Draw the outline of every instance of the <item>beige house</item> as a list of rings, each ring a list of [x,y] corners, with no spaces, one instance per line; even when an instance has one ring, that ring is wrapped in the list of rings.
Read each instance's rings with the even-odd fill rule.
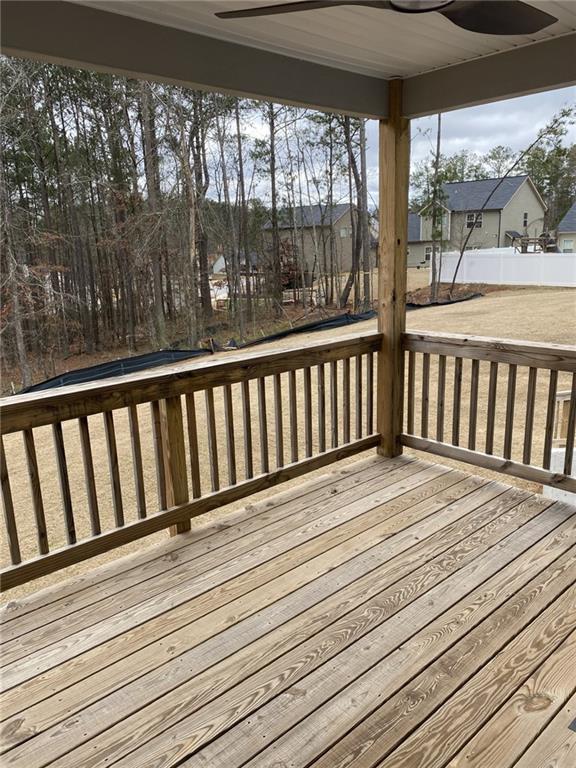
[[[298,260],[303,256],[307,272],[322,273],[337,273],[346,272],[351,269],[353,248],[353,235],[358,224],[357,207],[349,204],[324,205],[316,204],[285,209],[279,213],[279,232],[282,257],[287,261]],[[272,249],[272,225],[270,221],[264,225],[264,241],[266,250]],[[375,233],[371,230],[371,266],[376,267],[377,241]]]
[[[559,224],[557,230],[557,241],[558,251],[562,253],[576,253],[576,200]]]
[[[473,230],[468,245],[469,249],[507,247],[520,237],[538,237],[543,231],[546,206],[528,175],[507,177],[499,186],[501,179],[487,179],[443,184],[443,251],[460,250],[471,230]],[[432,254],[432,222],[427,207],[410,215],[408,244],[409,252],[409,266],[418,266],[429,262]]]

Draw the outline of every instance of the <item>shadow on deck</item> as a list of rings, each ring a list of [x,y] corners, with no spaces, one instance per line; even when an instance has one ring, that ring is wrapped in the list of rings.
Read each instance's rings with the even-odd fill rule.
[[[405,457],[389,460],[372,456],[347,466],[338,465],[321,478],[252,505],[217,525],[208,525],[6,607],[3,625],[3,737],[5,766],[165,766],[337,768],[466,766],[536,768],[576,765],[576,734],[569,727],[575,717],[576,659],[576,508],[441,466]]]

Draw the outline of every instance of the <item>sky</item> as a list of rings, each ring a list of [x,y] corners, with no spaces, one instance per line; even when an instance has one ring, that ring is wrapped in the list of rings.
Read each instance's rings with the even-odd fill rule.
[[[442,153],[451,154],[465,149],[481,154],[498,145],[506,145],[517,151],[524,149],[533,141],[537,134],[563,106],[576,104],[576,87],[570,87],[446,113],[442,116]],[[426,158],[434,146],[436,138],[436,115],[412,121],[411,164]],[[377,157],[378,135],[377,121],[370,121],[368,128],[368,158],[370,195],[376,200],[378,184],[378,161]],[[566,140],[570,143],[576,143],[576,126],[572,126]]]

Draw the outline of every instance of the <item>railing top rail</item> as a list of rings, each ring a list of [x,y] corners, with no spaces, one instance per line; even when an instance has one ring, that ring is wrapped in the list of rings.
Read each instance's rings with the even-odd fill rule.
[[[447,334],[419,331],[415,331],[405,334],[403,338],[405,351],[424,352],[455,357],[500,362],[559,371],[576,372],[576,346],[562,345],[459,334]]]
[[[210,358],[205,357],[151,372],[141,372],[94,382],[62,387],[52,390],[0,398],[0,432],[4,434],[98,413],[119,408],[153,401],[209,388],[302,368],[350,356],[378,351],[381,335],[375,331],[367,333],[311,342],[295,347],[263,351],[259,349],[227,353]]]

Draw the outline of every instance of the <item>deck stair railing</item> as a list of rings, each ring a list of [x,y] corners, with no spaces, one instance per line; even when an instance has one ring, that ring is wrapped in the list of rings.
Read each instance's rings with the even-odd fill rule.
[[[576,347],[507,341],[490,338],[424,333],[407,333],[404,337],[405,361],[405,419],[402,443],[406,446],[572,492],[576,492],[576,478],[572,476],[576,419]],[[562,471],[551,470],[551,458],[554,441],[561,433],[565,447]]]
[[[295,349],[234,353],[184,364],[176,368],[4,399],[1,404],[0,464],[7,566],[1,571],[4,590],[170,527],[173,533],[189,531],[191,518],[376,445],[374,401],[375,358],[381,335],[373,333],[339,340],[313,342]]]

